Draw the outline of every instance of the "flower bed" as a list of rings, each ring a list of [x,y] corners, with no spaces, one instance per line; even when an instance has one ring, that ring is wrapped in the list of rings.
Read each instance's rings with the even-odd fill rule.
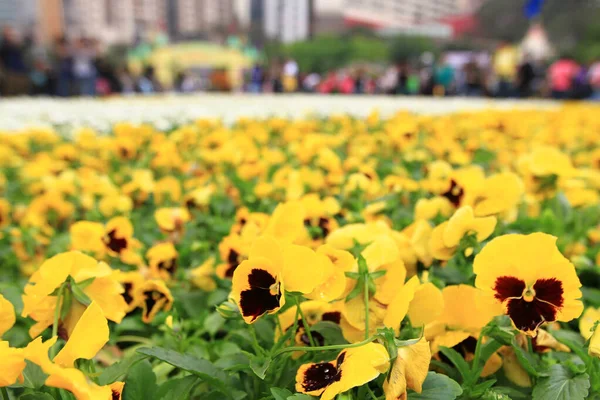
[[[0,146],[0,250],[2,254],[0,313],[0,388],[5,399],[277,399],[521,399],[585,399],[600,395],[600,332],[595,329],[600,316],[600,201],[600,108],[590,105],[570,105],[553,109],[472,111],[439,115],[375,112],[361,116],[335,115],[291,119],[250,117],[231,120],[156,117],[169,123],[138,124],[109,117],[91,128],[79,117],[46,120],[47,127],[6,127]]]

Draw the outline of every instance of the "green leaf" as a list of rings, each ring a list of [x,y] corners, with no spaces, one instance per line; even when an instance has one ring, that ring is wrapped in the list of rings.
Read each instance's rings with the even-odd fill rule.
[[[169,364],[181,369],[192,373],[196,375],[206,382],[215,386],[224,393],[228,393],[227,381],[227,377],[224,371],[216,367],[209,361],[191,356],[182,354],[175,351],[157,347],[151,348],[142,348],[137,350],[139,353],[156,358]]]
[[[574,375],[566,368],[559,364],[551,366],[547,377],[540,378],[533,390],[532,397],[533,400],[583,400],[587,398],[590,385],[590,380],[587,374]]]
[[[486,363],[490,358],[502,345],[502,344],[494,339],[492,339],[481,345],[481,349],[480,354],[478,365],[473,365],[473,368],[471,376],[471,383],[476,383],[484,369]]]
[[[135,354],[133,356],[112,365],[106,368],[101,374],[98,379],[98,383],[101,385],[107,385],[119,381],[122,377],[126,375],[128,371],[132,369],[134,365],[143,360],[147,358],[147,356],[140,354]]]
[[[512,342],[515,336],[513,328],[507,327],[503,327],[499,326],[495,323],[491,323],[491,324],[485,327],[483,332],[484,336],[487,336],[494,339],[504,345],[511,345]]]
[[[439,351],[445,356],[452,362],[459,372],[463,380],[467,380],[470,375],[470,368],[468,364],[464,359],[461,354],[451,348],[440,346]]]
[[[423,384],[422,391],[421,393],[410,392],[408,395],[408,400],[453,400],[462,394],[462,390],[459,384],[455,381],[444,375],[433,372],[429,372]]]
[[[489,390],[497,381],[496,379],[490,379],[474,386],[470,392],[470,395],[475,398],[482,396],[483,394],[488,392]]]
[[[338,344],[344,344],[348,343],[343,336],[341,329],[339,325],[333,322],[329,321],[321,321],[310,327],[311,331],[317,332],[322,335],[325,340],[325,343],[329,345]]]
[[[584,301],[588,302],[589,303],[595,307],[600,307],[600,289],[595,288],[591,287],[585,287],[585,286],[581,288],[581,289],[583,296]]]
[[[304,394],[295,394],[293,395],[288,397],[287,400],[313,400],[317,398],[315,397]]]
[[[71,294],[72,292],[74,298],[80,303],[86,306],[88,306],[91,304],[91,300],[79,285],[73,282],[71,285]]]
[[[95,279],[95,277],[93,277],[76,283],[79,288],[83,290],[84,289],[93,283]]]
[[[128,372],[122,396],[123,400],[149,400],[154,399],[156,391],[156,377],[149,362],[146,360],[137,364]]]
[[[291,395],[292,397],[293,393],[286,389],[280,388],[271,388],[270,391],[274,398],[274,400],[287,400]]]
[[[531,354],[527,352],[516,343],[516,340],[513,340],[512,347],[519,362],[525,371],[529,373],[532,376],[536,377],[540,376],[537,366],[537,361]]]
[[[34,389],[38,389],[44,386],[46,380],[48,376],[42,370],[39,366],[29,361],[26,361],[26,366],[22,373],[24,378],[23,385],[24,387]]]
[[[267,358],[259,356],[252,356],[250,359],[250,366],[253,372],[263,381],[266,375],[266,372],[271,362],[271,358]]]
[[[54,400],[54,397],[47,393],[40,392],[36,392],[34,393],[24,394],[19,397],[19,400]]]
[[[167,400],[186,400],[191,398],[191,393],[200,380],[197,376],[191,375],[183,378],[167,380],[167,382],[160,386],[157,398]]]
[[[486,392],[481,395],[481,397],[477,397],[481,400],[512,400],[512,398],[508,395],[504,393],[498,392],[494,390],[487,390]]]
[[[511,399],[525,399],[530,398],[530,394],[528,392],[524,393],[514,388],[506,386],[495,386],[493,389],[494,392],[506,395],[507,396]]]
[[[213,337],[222,327],[225,321],[225,319],[218,313],[216,312],[209,315],[204,321],[203,328]]]

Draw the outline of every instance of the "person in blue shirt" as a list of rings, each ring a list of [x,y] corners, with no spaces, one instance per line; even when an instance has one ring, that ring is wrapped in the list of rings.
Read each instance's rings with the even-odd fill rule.
[[[5,26],[2,31],[2,35],[0,39],[0,94],[3,96],[11,96],[24,95],[29,92],[29,80],[27,64],[25,60],[26,48],[25,44],[19,38],[16,31],[11,26]]]

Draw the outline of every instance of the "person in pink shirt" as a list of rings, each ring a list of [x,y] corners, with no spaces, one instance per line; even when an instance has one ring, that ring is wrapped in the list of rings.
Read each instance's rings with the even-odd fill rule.
[[[580,71],[581,68],[579,64],[570,57],[566,56],[560,58],[551,65],[548,71],[548,77],[550,86],[552,93],[552,97],[556,99],[569,99],[573,86],[574,79]]]

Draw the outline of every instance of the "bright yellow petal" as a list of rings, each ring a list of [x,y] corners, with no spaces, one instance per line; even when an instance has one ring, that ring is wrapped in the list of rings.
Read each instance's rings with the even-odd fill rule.
[[[119,324],[124,317],[128,308],[128,306],[125,300],[121,294],[124,292],[123,286],[115,279],[111,275],[111,277],[96,278],[91,284],[84,289],[84,291],[92,301],[96,302],[103,312],[103,315],[108,319]]]
[[[444,307],[444,299],[441,291],[433,284],[429,282],[421,285],[416,291],[413,299],[410,303],[408,313],[412,326],[419,327],[426,325],[434,321],[442,314]]]
[[[384,383],[384,391],[386,396],[386,400],[391,400],[404,399],[406,396],[406,392],[409,388],[419,393],[422,391],[422,385],[427,375],[431,358],[431,353],[429,344],[425,339],[421,339],[420,341],[413,345],[398,348],[398,356],[395,361],[389,378]]]
[[[290,201],[290,202],[279,204],[274,211],[265,230],[265,233],[283,241],[292,242],[306,235],[306,230],[304,225],[305,213],[305,209],[299,201]]]
[[[65,367],[73,367],[75,360],[81,358],[91,360],[109,340],[109,331],[107,319],[104,317],[102,309],[93,301],[87,308],[79,320],[67,342],[61,351],[60,351],[53,361]]]
[[[317,257],[319,258],[321,267],[323,270],[323,275],[324,279],[322,284],[318,285],[312,292],[306,295],[307,298],[315,300],[328,301],[332,301],[341,298],[346,286],[346,278],[343,270],[331,262],[330,258],[321,253],[316,253]]]
[[[391,263],[397,260],[399,256],[399,251],[393,239],[389,236],[379,236],[361,252],[361,253],[365,260],[370,271],[374,271],[380,266]]]
[[[11,348],[8,342],[4,341],[0,341],[0,387],[12,386],[18,379],[26,365],[24,358],[24,353],[23,349]]]
[[[11,302],[10,302],[1,295],[0,296],[0,338],[10,329],[11,329],[14,324],[16,320],[15,312],[14,307]]]
[[[399,290],[396,296],[389,305],[383,322],[386,327],[391,327],[397,332],[399,332],[400,325],[408,311],[409,305],[413,298],[416,290],[420,284],[418,276],[414,276]]]
[[[381,266],[376,270],[381,271],[385,270],[387,272],[381,277],[375,279],[376,290],[373,298],[383,304],[389,304],[397,294],[398,290],[399,282],[404,282],[407,274],[406,267],[400,258],[395,261]]]
[[[271,236],[265,235],[256,239],[253,243],[250,249],[249,254],[249,258],[252,259],[261,257],[270,260],[272,265],[277,267],[281,269],[283,265],[283,259],[281,247],[278,241]]]
[[[283,244],[282,248],[284,260],[282,271],[282,279],[286,289],[291,292],[310,293],[318,286],[322,284],[324,280],[323,274],[324,272],[320,260],[315,251],[307,247],[297,245]]]
[[[30,283],[26,286],[25,291],[29,301],[25,302],[22,313],[22,317],[27,317],[37,306],[44,298],[52,293],[67,279],[75,265],[82,263],[89,264],[90,258],[95,265],[96,261],[94,259],[78,251],[72,251],[59,254],[45,261],[30,279]]]

